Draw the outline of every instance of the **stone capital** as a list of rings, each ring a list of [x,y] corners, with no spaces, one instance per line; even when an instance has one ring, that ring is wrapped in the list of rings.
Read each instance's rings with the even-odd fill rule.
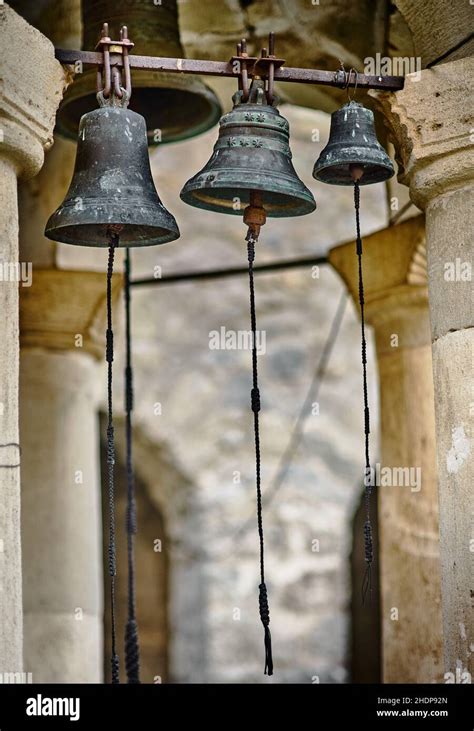
[[[54,56],[54,47],[50,41],[6,4],[0,5],[0,35],[3,41],[0,57],[0,156],[7,157],[15,169],[19,177],[27,178],[36,175],[43,163],[44,153],[52,144],[56,112],[66,84],[65,72]]]
[[[103,358],[105,345],[106,308],[105,304],[106,290],[106,277],[103,273],[85,271],[48,269],[33,269],[31,287],[20,286],[20,343],[22,348],[41,348],[51,350],[71,350],[88,353],[98,359]],[[117,273],[113,275],[112,288],[113,305],[118,304],[122,283],[122,275]]]
[[[364,294],[367,322],[374,326],[379,354],[382,342],[388,347],[389,342],[385,335],[396,324],[396,331],[400,336],[400,347],[412,347],[430,342],[429,327],[420,327],[420,314],[424,325],[428,324],[428,303],[424,216],[417,216],[397,225],[379,231],[363,238],[363,258]],[[329,261],[343,279],[355,303],[359,308],[358,291],[358,262],[355,242],[349,242],[330,250]]]
[[[424,209],[429,202],[440,195],[474,183],[474,115],[469,101],[472,96],[472,80],[474,73],[474,56],[438,65],[434,68],[422,70],[417,81],[414,74],[406,77],[404,89],[396,93],[370,92],[384,115],[396,148],[399,170],[398,177],[400,182],[409,186],[411,198],[416,205]]]

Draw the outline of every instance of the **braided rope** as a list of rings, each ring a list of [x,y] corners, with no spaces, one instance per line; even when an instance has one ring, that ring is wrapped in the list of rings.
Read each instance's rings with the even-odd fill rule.
[[[265,662],[264,674],[273,675],[273,665],[271,635],[269,627],[270,619],[267,591],[265,583],[264,562],[264,542],[262,508],[261,481],[261,460],[260,445],[259,412],[261,407],[258,383],[257,353],[256,346],[256,318],[255,295],[253,263],[255,258],[255,244],[257,240],[249,230],[247,237],[248,263],[250,295],[250,312],[252,336],[252,377],[251,406],[254,416],[254,429],[256,464],[257,517],[260,551],[260,577],[261,581],[259,587],[259,608],[260,616],[264,629]]]
[[[356,216],[356,251],[358,260],[359,299],[361,318],[361,354],[363,377],[364,423],[365,445],[365,508],[366,517],[364,527],[364,540],[366,568],[362,588],[362,601],[365,602],[367,593],[371,593],[372,587],[373,541],[370,507],[371,490],[372,492],[369,446],[370,424],[370,416],[368,400],[367,367],[367,351],[365,329],[365,305],[362,260],[362,242],[360,230],[360,188],[359,181],[354,181],[354,201]]]
[[[131,312],[130,279],[131,266],[129,249],[127,248],[125,256],[124,277],[125,321],[126,349],[125,380],[126,441],[127,497],[126,528],[127,538],[128,588],[128,614],[125,632],[125,661],[128,684],[140,684],[140,657],[138,631],[136,616],[135,561],[135,536],[137,529],[135,492],[132,451],[132,421],[133,399],[133,377],[131,351]]]
[[[114,348],[112,322],[112,280],[115,250],[119,242],[119,235],[111,233],[108,256],[107,277],[106,307],[107,311],[106,348],[107,374],[107,397],[108,409],[107,432],[107,453],[108,487],[109,536],[108,557],[108,564],[110,580],[111,626],[111,652],[112,684],[119,684],[119,660],[116,647],[116,622],[115,599],[116,589],[115,585],[116,573],[115,509],[115,491],[114,480],[115,446],[113,419],[113,401],[112,396]]]

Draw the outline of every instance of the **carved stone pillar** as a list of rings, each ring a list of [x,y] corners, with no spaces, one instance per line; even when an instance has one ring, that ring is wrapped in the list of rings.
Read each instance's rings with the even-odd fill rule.
[[[34,270],[32,286],[21,290],[20,303],[21,349],[21,384],[20,434],[25,457],[22,469],[22,542],[24,562],[24,644],[25,668],[33,673],[33,682],[101,682],[103,673],[103,576],[98,418],[99,396],[105,387],[104,372],[99,369],[96,361],[103,358],[105,321],[105,274],[75,271]],[[121,276],[116,274],[113,283],[114,303],[120,294]]]
[[[53,46],[46,38],[18,15],[7,4],[0,4],[0,35],[4,40],[0,57],[0,210],[0,262],[2,274],[0,285],[0,454],[0,672],[21,672],[23,667],[22,584],[20,526],[20,458],[18,405],[19,353],[18,296],[18,233],[17,178],[27,178],[36,175],[43,163],[44,149],[51,145],[55,113],[61,99],[64,83],[64,75],[60,64],[55,60]]]
[[[364,238],[363,251],[364,282],[367,320],[374,328],[380,385],[382,461],[380,467],[380,483],[377,487],[379,504],[379,542],[384,682],[432,683],[442,681],[442,635],[434,408],[427,285],[424,222],[421,216]],[[355,244],[351,242],[330,251],[330,261],[345,281],[354,299],[358,305],[358,274]]]
[[[474,672],[473,564],[474,560],[473,501],[474,470],[473,445],[473,405],[474,315],[472,293],[472,233],[474,226],[474,120],[468,104],[472,96],[473,57],[423,70],[419,82],[405,84],[405,89],[395,94],[377,96],[395,140],[400,165],[399,180],[409,186],[411,199],[425,211],[429,295],[436,418],[444,631],[445,672],[453,673]]]

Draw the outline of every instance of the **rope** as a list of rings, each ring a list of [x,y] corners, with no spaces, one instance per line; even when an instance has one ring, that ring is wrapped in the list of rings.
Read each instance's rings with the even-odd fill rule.
[[[371,577],[373,558],[373,541],[370,511],[371,485],[371,474],[369,448],[370,422],[370,417],[368,399],[367,374],[367,364],[365,326],[364,293],[362,259],[362,243],[360,229],[360,187],[358,181],[354,181],[354,201],[356,217],[356,251],[358,259],[359,299],[361,319],[361,353],[363,377],[364,422],[365,444],[365,506],[366,518],[364,526],[364,540],[366,568],[362,588],[362,601],[365,602],[367,592],[371,593],[372,587]]]
[[[267,590],[265,582],[264,561],[264,543],[262,509],[260,436],[259,425],[259,412],[261,407],[258,380],[256,339],[257,330],[256,325],[255,295],[253,263],[255,258],[255,244],[257,240],[253,233],[249,230],[247,237],[249,284],[250,288],[250,310],[252,337],[252,377],[251,406],[254,416],[254,425],[256,468],[257,514],[257,520],[260,549],[260,567],[259,606],[260,618],[264,628],[264,637],[265,659],[264,674],[273,675],[273,666],[271,636],[269,625],[270,621]]]
[[[130,294],[130,253],[128,247],[125,254],[124,283],[126,346],[125,387],[126,435],[127,502],[126,522],[127,544],[128,579],[128,614],[125,632],[125,661],[128,684],[140,684],[140,657],[138,633],[138,628],[136,617],[135,562],[134,539],[137,529],[135,493],[132,452],[132,421],[131,416],[133,408],[133,377],[131,357],[131,317]]]
[[[318,397],[319,389],[324,378],[331,354],[338,335],[348,300],[347,292],[343,290],[340,296],[339,302],[325,342],[303,403],[294,425],[293,430],[287,445],[279,461],[275,476],[265,492],[264,505],[268,508],[276,493],[284,483],[291,467],[294,457],[303,435],[304,426],[311,411],[311,406],[314,400]]]
[[[312,377],[304,400],[297,417],[291,434],[286,447],[279,460],[275,474],[265,492],[263,504],[267,509],[278,490],[283,486],[288,475],[294,458],[304,433],[304,427],[308,417],[311,413],[311,405],[317,397],[325,375],[332,351],[339,333],[348,299],[347,293],[343,288],[340,299],[325,342]],[[241,538],[253,525],[254,519],[252,515],[231,537],[232,550],[223,557],[227,558],[235,555],[235,541]]]
[[[111,627],[111,651],[112,684],[119,684],[119,660],[116,647],[115,587],[116,571],[115,513],[114,465],[115,461],[115,446],[113,420],[113,403],[112,396],[114,351],[112,321],[112,301],[111,292],[115,250],[119,242],[118,234],[110,233],[110,243],[108,256],[106,301],[107,317],[106,343],[107,379],[108,420],[107,425],[107,452],[108,486],[109,534],[108,562],[110,581]]]

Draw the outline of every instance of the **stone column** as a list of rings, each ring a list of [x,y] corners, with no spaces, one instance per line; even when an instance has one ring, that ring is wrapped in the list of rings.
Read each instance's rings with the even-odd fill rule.
[[[472,94],[473,57],[422,70],[419,82],[407,82],[403,91],[378,97],[397,146],[400,182],[409,185],[411,199],[426,213],[426,239],[437,439],[445,670],[460,679],[465,672],[474,673],[473,560],[474,556],[473,503],[474,468],[473,449],[473,401],[474,317],[472,293],[472,233],[474,226],[474,121],[467,104]]]
[[[24,653],[26,671],[33,673],[33,682],[101,682],[103,671],[103,573],[98,419],[99,397],[105,387],[105,373],[97,368],[97,358],[103,359],[105,318],[105,274],[75,271],[34,270],[33,286],[21,289],[20,304],[21,341],[21,388],[20,433],[25,457],[22,467],[22,542],[24,562]],[[114,274],[113,295],[116,301],[120,290],[121,276]]]
[[[19,346],[18,313],[18,237],[17,178],[33,177],[41,168],[45,148],[51,145],[55,114],[64,86],[64,76],[60,65],[54,58],[53,45],[35,29],[30,26],[5,3],[0,8],[0,36],[3,40],[0,58],[0,211],[0,262],[1,266],[0,291],[0,459],[0,673],[18,672],[22,671],[22,589],[20,531],[20,457],[18,411]]]
[[[406,682],[423,683],[442,682],[442,634],[434,407],[423,217],[419,217],[364,238],[363,263],[367,321],[374,327],[381,396],[381,447],[380,484],[377,488],[379,505],[379,547],[383,650],[383,680],[388,683]],[[345,281],[354,299],[358,305],[358,271],[354,242],[335,248],[330,253],[330,261]]]

